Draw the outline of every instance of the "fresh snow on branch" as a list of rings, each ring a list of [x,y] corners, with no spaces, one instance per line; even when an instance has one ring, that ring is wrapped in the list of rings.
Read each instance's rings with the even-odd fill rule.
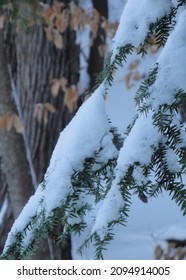
[[[149,195],[155,197],[164,189],[169,192],[186,215],[186,190],[182,178],[186,169],[185,159],[186,155],[186,133],[184,125],[180,124],[179,115],[180,106],[185,102],[186,81],[185,77],[186,67],[184,59],[186,51],[186,36],[184,28],[186,24],[186,13],[185,5],[176,25],[172,20],[176,15],[177,9],[172,10],[171,0],[143,0],[139,1],[129,0],[126,5],[114,41],[111,55],[115,61],[107,61],[106,70],[102,75],[102,82],[94,93],[82,106],[71,122],[61,134],[55,148],[46,174],[35,195],[31,198],[14,224],[7,240],[3,253],[5,258],[10,258],[18,254],[20,259],[33,250],[32,244],[51,232],[56,222],[60,221],[64,224],[64,229],[59,239],[63,240],[66,234],[73,233],[82,233],[87,226],[85,217],[88,211],[92,216],[91,228],[85,238],[80,250],[93,240],[95,244],[96,258],[103,258],[102,251],[113,237],[112,231],[114,224],[125,224],[129,212],[131,195],[136,194],[146,203]],[[135,99],[137,107],[137,114],[134,121],[129,128],[123,141],[108,119],[105,109],[106,92],[109,95],[109,85],[108,80],[113,81],[113,71],[117,68],[114,63],[121,65],[133,49],[149,43],[145,41],[149,31],[151,35],[156,36],[155,31],[158,32],[159,39],[166,40],[164,48],[154,66],[137,91]],[[151,30],[151,24],[159,26]],[[164,30],[159,30],[162,25]]]
[[[127,2],[127,3],[121,16],[120,23],[119,27],[113,40],[114,42],[113,51],[115,52],[119,48],[126,45],[126,44],[130,44],[137,48],[141,44],[143,44],[148,32],[150,24],[154,23],[157,19],[162,17],[169,13],[172,7],[172,4],[170,0],[131,0]]]
[[[57,207],[63,202],[72,191],[71,177],[75,171],[77,172],[82,170],[84,161],[87,158],[93,157],[95,153],[101,149],[101,153],[99,155],[99,163],[107,161],[111,158],[117,157],[117,150],[113,144],[111,134],[109,134],[110,126],[105,110],[104,87],[102,84],[92,96],[85,102],[71,122],[61,134],[55,148],[47,171],[43,183],[38,188],[35,195],[31,197],[29,201],[18,218],[15,222],[10,233],[5,246],[4,253],[6,251],[17,233],[23,231],[31,219],[33,217],[38,214],[44,209],[46,217]],[[106,154],[102,152],[106,150]]]

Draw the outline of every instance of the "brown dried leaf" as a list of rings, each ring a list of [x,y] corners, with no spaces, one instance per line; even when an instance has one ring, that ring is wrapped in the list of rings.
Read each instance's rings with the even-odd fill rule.
[[[126,74],[124,78],[126,87],[129,89],[133,86],[130,82],[131,82],[131,79],[133,74],[134,73],[130,72]]]
[[[153,45],[148,48],[150,48],[150,52],[154,54],[154,53],[158,52],[159,48],[158,45]]]
[[[64,3],[59,3],[58,1],[54,1],[53,5],[52,3],[52,8],[54,11],[54,12],[58,14],[61,13],[62,7],[64,7]]]
[[[13,128],[15,128],[15,129],[17,133],[21,133],[21,135],[24,131],[24,126],[22,122],[17,114],[7,114],[9,113],[5,114],[4,116],[0,117],[0,129],[7,129],[5,130],[9,131]]]
[[[73,85],[74,86],[72,86],[65,92],[64,105],[66,105],[70,113],[72,113],[74,109],[77,99],[77,87]]]
[[[101,44],[100,46],[99,44],[98,50],[100,57],[104,57],[105,53],[107,49],[107,46],[105,44]]]
[[[14,114],[12,116],[13,122],[13,126],[15,129],[17,133],[23,134],[24,130],[24,126],[18,115]]]
[[[7,125],[7,131],[10,131],[12,129],[13,125],[13,115],[9,115]]]
[[[7,129],[8,130],[9,125],[10,127],[10,114],[6,114],[0,117],[0,129]]]
[[[70,21],[70,25],[71,29],[76,31],[77,30],[79,26],[81,21],[82,11],[78,6],[73,3],[72,3],[71,7],[72,11],[72,15]]]
[[[143,78],[144,76],[145,75],[141,74],[137,71],[135,72],[134,72],[132,77],[134,81],[135,80],[137,81]]]
[[[61,33],[65,32],[68,26],[69,22],[69,14],[68,12],[64,10],[61,14],[57,15],[55,22],[55,25],[57,28]]]
[[[50,103],[49,102],[45,102],[44,104],[44,108],[50,112],[53,113],[57,112],[56,111],[55,107]]]
[[[138,59],[137,58],[134,62],[130,63],[130,65],[128,67],[129,70],[132,70],[136,68],[139,64],[140,60]]]
[[[58,95],[61,84],[61,80],[55,79],[52,80],[51,93],[53,97],[56,97]]]
[[[63,40],[62,36],[59,32],[58,30],[53,30],[53,39],[54,43],[57,48],[62,49],[63,47]]]
[[[45,22],[49,25],[51,25],[54,18],[55,18],[55,14],[52,9],[51,7],[47,6],[44,11],[43,15]]]
[[[155,253],[155,258],[156,260],[160,260],[162,258],[163,254],[163,250],[160,245],[157,245],[155,249],[154,255]]]

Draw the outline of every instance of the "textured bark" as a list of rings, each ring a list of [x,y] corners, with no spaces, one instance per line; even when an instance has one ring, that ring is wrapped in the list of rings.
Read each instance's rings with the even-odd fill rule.
[[[23,135],[19,134],[12,128],[9,132],[6,128],[4,129],[0,129],[0,144],[1,146],[0,151],[2,158],[3,165],[2,166],[3,170],[6,175],[12,207],[14,218],[18,216],[23,207],[33,192],[32,180],[29,165],[27,159],[25,146],[24,142]],[[0,118],[8,114],[17,114],[17,111],[15,105],[11,96],[11,83],[8,70],[8,66],[6,52],[3,35],[3,31],[4,30],[0,29],[0,87]]]
[[[37,177],[39,183],[43,178],[43,176],[49,163],[50,157],[61,131],[68,123],[71,119],[72,115],[64,105],[64,94],[61,90],[56,98],[51,95],[51,83],[53,79],[57,79],[65,76],[68,80],[69,84],[77,84],[78,80],[79,62],[78,64],[79,48],[75,44],[75,33],[67,31],[65,37],[65,48],[62,50],[57,49],[52,43],[48,42],[42,27],[36,27],[33,34],[22,33],[17,35],[16,41],[17,61],[17,75],[16,80],[24,122],[26,129],[27,137],[31,151],[32,159]],[[39,104],[43,105],[47,102],[52,104],[57,111],[54,113],[48,112],[48,119],[44,121],[44,118],[40,123],[34,116],[34,108]]]
[[[70,112],[64,104],[64,93],[61,89],[57,97],[51,95],[51,83],[53,79],[64,77],[68,80],[68,85],[77,85],[79,78],[79,47],[76,43],[76,33],[68,28],[63,36],[64,46],[62,50],[56,48],[53,43],[49,42],[46,38],[44,30],[42,26],[37,26],[32,33],[28,33],[24,32],[17,34],[13,40],[8,40],[11,67],[18,94],[26,132],[26,136],[31,154],[33,164],[38,182],[42,181],[44,175],[48,166],[51,155],[60,133],[72,118],[74,112]],[[54,259],[71,259],[71,244],[69,239],[66,246],[62,247],[53,243],[53,245],[49,239],[51,254]],[[46,118],[39,121],[34,116],[35,108],[39,103],[42,107],[46,102],[51,104],[56,110],[54,113],[48,112]],[[46,249],[48,245],[41,244],[39,254],[36,255],[35,258],[47,259],[49,254]],[[58,234],[60,234],[60,230],[58,227]],[[66,4],[71,1],[65,1]]]
[[[99,48],[100,46],[105,44],[105,42],[106,36],[105,31],[101,26],[102,17],[106,18],[107,20],[108,16],[108,5],[107,0],[101,0],[103,1],[97,0],[93,0],[93,6],[100,14],[100,20],[98,28],[97,36],[96,37],[93,41],[93,43],[90,49],[89,64],[88,68],[88,72],[90,77],[90,89],[92,89],[95,85],[96,80],[98,76],[102,70],[104,65],[104,58],[103,54],[101,57],[99,50]]]

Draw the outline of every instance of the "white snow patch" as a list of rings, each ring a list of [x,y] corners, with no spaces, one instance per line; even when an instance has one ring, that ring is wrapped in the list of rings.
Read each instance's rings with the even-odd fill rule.
[[[180,172],[181,170],[181,168],[178,163],[178,158],[172,149],[168,149],[166,152],[166,159],[168,167],[168,169],[172,172]]]
[[[155,82],[150,89],[151,95],[148,102],[152,104],[153,108],[158,109],[160,105],[165,104],[172,104],[174,100],[176,92],[180,89],[186,90],[186,80],[185,76],[186,70],[186,63],[183,63],[183,58],[186,52],[186,33],[184,27],[186,24],[186,10],[181,13],[181,14],[177,23],[174,30],[169,37],[166,44],[159,57],[157,61],[159,65],[159,70]]]
[[[49,212],[54,208],[59,205],[60,201],[62,201],[71,190],[71,186],[70,179],[75,170],[77,171],[82,169],[83,165],[84,159],[92,156],[94,152],[99,150],[101,141],[104,135],[109,132],[110,127],[105,110],[105,102],[103,97],[104,89],[104,85],[101,85],[95,92],[81,107],[76,115],[69,124],[63,131],[60,136],[51,158],[50,164],[45,177],[45,186],[46,184],[44,199],[47,212]],[[51,192],[52,188],[56,191]]]
[[[34,195],[30,197],[29,201],[28,202],[23,209],[20,215],[15,221],[8,235],[4,248],[3,253],[5,253],[9,246],[12,242],[14,238],[14,234],[15,235],[19,232],[23,231],[29,222],[31,217],[35,216],[38,210],[38,205],[40,205],[43,194],[42,188],[43,187],[39,186],[36,191]],[[31,234],[32,234],[31,230],[30,233]]]
[[[113,57],[115,57],[118,48],[123,46],[127,44],[130,44],[136,47],[143,43],[148,31],[150,24],[170,12],[170,8],[172,7],[171,1],[167,0],[128,0],[126,4],[120,20],[120,24],[113,40],[114,44],[113,50],[114,52]]]
[[[117,180],[119,180],[128,169],[131,164],[132,166],[135,162],[139,162],[143,165],[148,165],[154,152],[154,147],[158,147],[157,146],[162,136],[161,135],[156,128],[157,127],[152,126],[152,117],[150,112],[149,111],[148,117],[141,115],[136,121],[133,128],[128,136],[124,142],[124,144],[120,152],[117,164]]]

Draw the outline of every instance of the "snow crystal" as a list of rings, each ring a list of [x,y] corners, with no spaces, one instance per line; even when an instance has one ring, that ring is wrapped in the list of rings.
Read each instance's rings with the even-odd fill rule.
[[[118,47],[121,47],[127,44],[131,44],[136,47],[143,43],[148,31],[149,27],[151,23],[156,21],[157,18],[160,18],[169,13],[172,6],[171,1],[167,0],[138,0],[140,1],[132,0],[128,0],[128,1],[121,16],[120,23],[119,27],[114,38],[114,48],[113,46],[114,53],[114,57]]]

